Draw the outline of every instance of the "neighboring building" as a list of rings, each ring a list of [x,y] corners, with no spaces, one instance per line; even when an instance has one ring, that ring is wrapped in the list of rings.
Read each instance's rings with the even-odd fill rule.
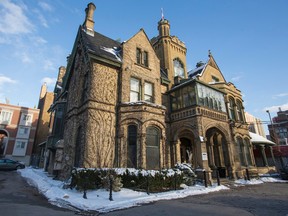
[[[277,146],[273,147],[274,154],[276,158],[276,161],[278,165],[278,167],[282,168],[288,164],[288,114],[288,110],[282,111],[279,107],[279,111],[277,112],[277,116],[272,118],[272,124],[268,124],[268,128],[271,140],[277,144]]]
[[[251,139],[245,118],[241,91],[231,83],[226,81],[210,51],[206,63],[199,62],[194,70],[188,72],[186,62],[186,45],[175,36],[170,35],[170,22],[163,18],[158,22],[158,36],[149,40],[143,28],[127,41],[120,43],[94,31],[93,13],[96,8],[91,2],[86,9],[86,17],[83,25],[79,27],[73,49],[69,59],[61,88],[50,110],[54,115],[53,131],[47,142],[47,146],[50,151],[49,170],[53,172],[57,171],[60,178],[65,179],[69,176],[73,167],[130,167],[148,169],[172,168],[176,163],[191,163],[194,168],[205,169],[210,183],[220,172],[220,177],[241,178],[245,175],[247,168],[251,172],[257,172],[253,155]]]
[[[38,109],[40,110],[39,117],[38,125],[36,133],[32,156],[31,165],[36,166],[43,167],[45,146],[48,136],[50,132],[49,124],[50,120],[50,113],[48,113],[48,111],[54,99],[54,92],[47,92],[47,85],[45,82],[41,87],[41,88],[38,105]]]
[[[253,133],[257,134],[264,137],[265,138],[266,138],[266,134],[265,133],[263,124],[261,120],[262,119],[256,118],[256,117],[252,115],[247,112],[245,112],[245,116],[246,120],[249,125],[249,131]]]
[[[249,125],[250,136],[251,138],[251,142],[253,145],[253,152],[255,160],[256,165],[258,170],[258,173],[267,173],[267,172],[271,173],[276,172],[276,162],[273,151],[273,146],[277,145],[273,142],[267,139],[265,134],[263,125],[261,120],[246,112],[245,111],[245,116],[246,120]]]
[[[269,124],[268,127],[269,132],[271,140],[277,144],[278,145],[288,145],[288,110],[284,111],[282,111],[279,107],[279,111],[277,112],[277,116],[272,118],[272,124]]]
[[[39,114],[39,110],[37,109],[30,108],[5,104],[0,103],[0,157],[5,157],[24,162],[26,165],[30,165],[30,161],[32,153],[33,145],[37,127]]]

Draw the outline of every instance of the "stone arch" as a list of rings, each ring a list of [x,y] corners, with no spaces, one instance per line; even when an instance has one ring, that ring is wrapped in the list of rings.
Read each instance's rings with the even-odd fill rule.
[[[0,129],[0,157],[5,156],[6,149],[8,144],[9,134],[9,132],[8,131],[4,129]]]
[[[225,178],[227,177],[229,168],[231,167],[231,161],[229,148],[228,144],[229,140],[229,136],[226,130],[218,124],[211,124],[210,127],[206,127],[205,133],[206,141],[206,145],[208,157],[208,163],[210,168],[213,172],[211,177],[216,177],[218,171],[219,176]]]

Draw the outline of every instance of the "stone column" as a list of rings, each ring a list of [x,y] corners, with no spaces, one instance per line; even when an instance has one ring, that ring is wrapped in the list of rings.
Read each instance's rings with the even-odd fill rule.
[[[273,165],[276,166],[276,163],[275,158],[273,153],[273,149],[272,146],[269,146],[270,153],[273,161]]]
[[[268,166],[268,162],[267,159],[265,152],[265,146],[263,145],[259,145],[261,154],[263,160],[264,166]]]

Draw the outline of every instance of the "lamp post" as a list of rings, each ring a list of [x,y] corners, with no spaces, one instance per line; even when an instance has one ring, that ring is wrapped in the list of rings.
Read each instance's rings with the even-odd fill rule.
[[[266,110],[266,112],[267,112],[269,116],[270,122],[272,128],[273,138],[277,146],[278,144],[277,137],[276,136],[274,127],[271,117],[269,110]],[[269,132],[270,134],[270,131]]]

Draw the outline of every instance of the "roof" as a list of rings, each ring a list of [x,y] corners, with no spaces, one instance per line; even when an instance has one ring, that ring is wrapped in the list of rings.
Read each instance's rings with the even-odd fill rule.
[[[207,65],[207,63],[206,63],[202,65],[201,66],[194,69],[188,72],[188,76],[191,78],[192,78],[198,75],[201,75]]]
[[[95,55],[98,56],[118,62],[122,62],[121,51],[121,43],[105,36],[101,34],[94,31],[94,36],[87,34],[82,28],[81,33],[81,35],[83,39],[85,45],[88,50],[89,51]]]
[[[276,145],[275,143],[267,139],[262,136],[259,135],[255,133],[249,132],[249,136],[250,134],[252,144],[257,144],[272,145]]]

